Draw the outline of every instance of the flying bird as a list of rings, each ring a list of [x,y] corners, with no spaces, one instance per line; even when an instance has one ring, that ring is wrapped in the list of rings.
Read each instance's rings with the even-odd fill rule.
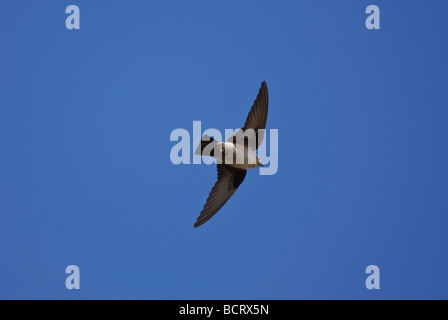
[[[194,226],[195,228],[200,226],[213,217],[232,196],[244,180],[248,169],[256,168],[263,165],[255,152],[262,143],[266,126],[268,110],[268,89],[265,81],[263,81],[258,94],[248,115],[243,128],[239,130],[225,142],[219,142],[206,135],[203,136],[195,152],[196,155],[207,156],[211,156],[217,158],[217,172],[218,179],[211,191],[203,208]]]

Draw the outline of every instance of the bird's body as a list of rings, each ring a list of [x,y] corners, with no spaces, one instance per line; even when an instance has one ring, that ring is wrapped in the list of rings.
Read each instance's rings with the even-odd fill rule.
[[[268,92],[266,82],[263,82],[256,99],[247,117],[244,127],[237,132],[225,142],[219,142],[206,135],[203,136],[199,145],[195,152],[198,155],[215,157],[217,161],[218,179],[211,191],[204,207],[194,226],[198,227],[207,221],[227,202],[243,181],[246,175],[246,170],[263,166],[255,151],[263,141],[267,118],[268,106]]]
[[[215,156],[219,164],[220,163],[226,164],[232,167],[237,169],[241,169],[245,170],[255,168],[260,166],[261,162],[254,150],[250,149],[247,145],[235,144],[231,142],[218,142],[218,150],[225,156],[219,157]]]

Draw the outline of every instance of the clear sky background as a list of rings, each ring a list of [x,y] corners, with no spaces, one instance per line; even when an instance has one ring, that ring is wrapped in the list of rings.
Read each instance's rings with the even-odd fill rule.
[[[0,298],[61,299],[448,299],[448,92],[447,1],[333,1],[104,1],[60,0],[22,1],[4,0],[0,2]],[[279,129],[279,170],[275,176],[259,176],[257,170],[249,171],[243,184],[217,215],[198,229],[192,228],[217,177],[214,165],[172,165],[170,157],[172,129],[184,128],[192,132],[193,120],[202,120],[202,128],[233,129],[241,127],[263,80],[268,82],[270,101],[267,129]],[[65,267],[74,264],[81,269],[81,290],[65,289]],[[76,3],[81,10],[81,30],[67,30],[65,7]],[[381,30],[367,30],[365,8],[372,3],[381,9]],[[381,271],[381,289],[369,291],[365,286],[367,265],[378,265]]]

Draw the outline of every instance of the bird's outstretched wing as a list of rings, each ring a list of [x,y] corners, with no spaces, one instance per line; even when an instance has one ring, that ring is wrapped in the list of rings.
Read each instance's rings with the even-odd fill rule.
[[[226,141],[233,142],[234,144],[243,142],[247,145],[247,138],[242,137],[245,132],[249,129],[253,129],[256,139],[256,141],[254,145],[256,149],[260,146],[264,138],[264,133],[266,126],[268,111],[268,102],[269,98],[267,85],[265,81],[263,81],[259,90],[259,92],[249,113],[243,128],[238,131]]]
[[[228,201],[243,181],[246,175],[246,170],[237,169],[224,164],[217,164],[218,179],[211,191],[202,211],[201,212],[194,226],[195,228],[203,224],[210,219],[213,215],[217,213],[222,206]]]

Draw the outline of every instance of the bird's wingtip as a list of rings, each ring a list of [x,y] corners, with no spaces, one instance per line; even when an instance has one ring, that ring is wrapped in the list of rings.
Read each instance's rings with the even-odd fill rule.
[[[266,89],[267,91],[267,85],[266,81],[262,81],[261,87]]]

